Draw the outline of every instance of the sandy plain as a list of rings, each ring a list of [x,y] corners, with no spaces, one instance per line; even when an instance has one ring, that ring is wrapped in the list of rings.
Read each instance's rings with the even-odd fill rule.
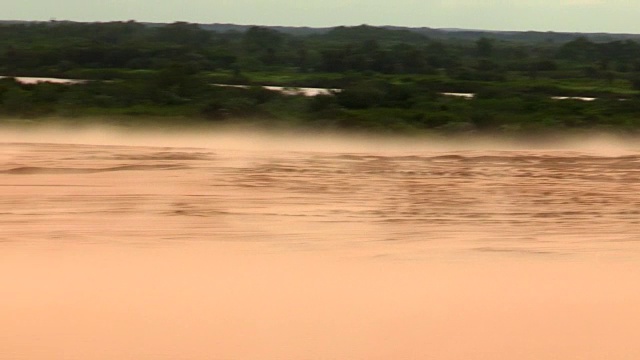
[[[640,287],[640,153],[634,144],[597,140],[531,147],[490,142],[403,140],[239,133],[193,134],[148,134],[99,130],[72,132],[64,130],[1,132],[0,141],[0,359],[51,359],[410,359],[487,360],[491,359],[634,360],[640,358]]]

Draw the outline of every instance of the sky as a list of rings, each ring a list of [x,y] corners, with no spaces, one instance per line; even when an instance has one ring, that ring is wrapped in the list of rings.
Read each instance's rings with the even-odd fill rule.
[[[497,30],[640,33],[640,0],[405,0],[174,0],[0,0],[0,16],[2,20],[25,20],[122,21],[131,20],[151,22],[165,22],[184,21],[198,23],[222,23],[324,27],[343,25],[389,25],[419,27]]]

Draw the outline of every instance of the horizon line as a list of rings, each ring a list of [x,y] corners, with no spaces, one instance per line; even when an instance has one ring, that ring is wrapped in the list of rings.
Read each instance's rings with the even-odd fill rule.
[[[515,30],[493,29],[470,28],[458,27],[441,27],[398,25],[387,24],[383,25],[376,25],[364,23],[358,24],[348,24],[321,26],[307,25],[280,25],[249,23],[217,22],[203,22],[179,20],[169,21],[146,21],[133,19],[121,20],[77,20],[52,18],[48,20],[0,19],[0,23],[52,23],[56,22],[65,23],[96,24],[133,22],[143,24],[159,24],[168,25],[176,23],[185,23],[199,25],[225,25],[245,27],[258,26],[256,27],[287,28],[329,29],[344,27],[351,27],[368,26],[378,28],[420,29],[427,29],[439,31],[460,32],[477,32],[500,33],[543,33],[566,34],[616,35],[635,35],[640,36],[640,33],[630,32],[587,31],[551,30]]]

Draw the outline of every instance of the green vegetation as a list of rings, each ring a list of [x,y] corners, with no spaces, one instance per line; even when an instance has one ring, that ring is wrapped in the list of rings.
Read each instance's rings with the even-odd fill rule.
[[[317,30],[279,31],[275,28],[230,26],[227,32],[215,27],[184,23],[154,25],[131,22],[93,23],[48,22],[36,23],[0,24],[0,75],[10,76],[0,81],[0,115],[3,119],[62,117],[139,117],[180,119],[186,123],[231,123],[243,121],[258,122],[266,126],[293,126],[317,128],[407,132],[429,131],[522,133],[592,129],[629,132],[640,130],[640,44],[626,36],[595,39],[577,35],[528,33],[515,34],[456,32],[444,37],[443,32],[361,26]],[[258,85],[335,88],[343,91],[315,97],[293,96],[265,89]],[[42,83],[33,85],[17,83],[11,76],[59,77],[90,80],[76,85]],[[474,100],[445,96],[445,92],[476,93]],[[554,96],[577,97],[598,97],[596,101],[552,100]],[[246,85],[246,87],[222,87],[218,84]]]

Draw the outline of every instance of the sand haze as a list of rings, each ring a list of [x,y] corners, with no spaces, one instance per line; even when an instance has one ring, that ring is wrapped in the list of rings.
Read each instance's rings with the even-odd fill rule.
[[[152,134],[91,130],[76,133],[62,129],[37,132],[3,131],[0,146],[0,358],[15,359],[443,359],[447,360],[532,359],[638,359],[640,316],[638,211],[640,203],[637,167],[640,156],[632,143],[597,140],[516,146],[506,141],[451,142],[435,139],[350,138],[308,134],[208,133]]]

